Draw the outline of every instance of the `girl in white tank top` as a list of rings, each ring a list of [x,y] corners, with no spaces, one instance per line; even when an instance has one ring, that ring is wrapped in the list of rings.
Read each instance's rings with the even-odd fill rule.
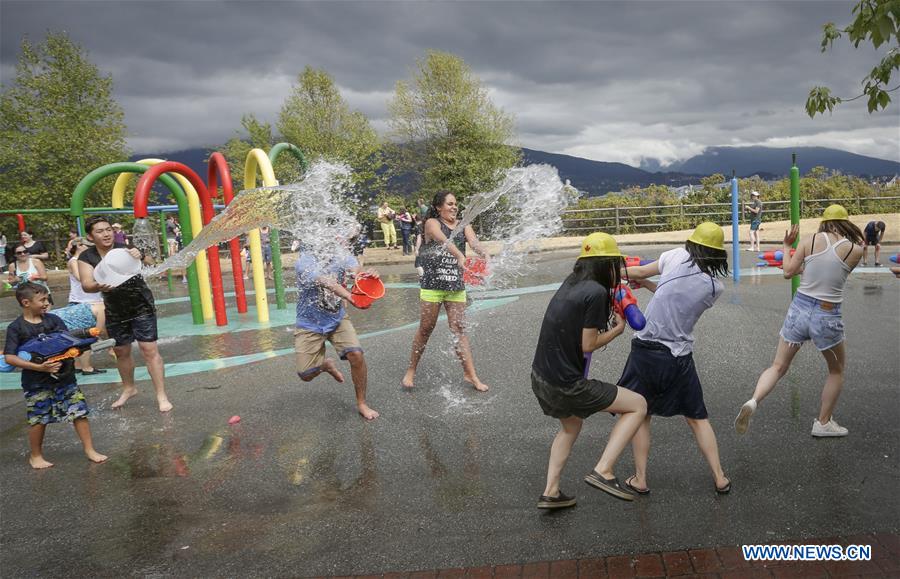
[[[743,405],[735,421],[735,430],[743,435],[749,427],[750,419],[759,404],[773,389],[789,368],[796,353],[804,342],[811,340],[824,357],[828,368],[819,414],[813,425],[811,435],[817,437],[838,437],[847,435],[849,430],[835,423],[832,415],[844,382],[845,349],[841,309],[847,277],[862,257],[863,235],[859,228],[850,221],[846,209],[838,205],[832,205],[825,210],[818,232],[801,240],[794,255],[790,256],[790,250],[799,233],[799,225],[794,225],[784,238],[784,277],[788,279],[802,272],[801,283],[788,310],[782,329],[774,361],[759,377],[753,397]]]

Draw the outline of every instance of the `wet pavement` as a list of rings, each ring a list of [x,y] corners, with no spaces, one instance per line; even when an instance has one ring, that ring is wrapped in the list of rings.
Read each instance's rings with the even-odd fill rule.
[[[789,283],[777,275],[744,276],[738,287],[732,285],[697,326],[695,356],[726,471],[735,483],[731,496],[719,497],[686,425],[679,418],[654,420],[649,482],[654,493],[628,505],[581,483],[601,452],[613,420],[602,414],[588,420],[563,476],[563,490],[578,495],[578,507],[550,514],[536,510],[556,421],[543,416],[530,390],[529,371],[540,322],[551,292],[572,265],[572,255],[548,254],[515,290],[476,295],[469,330],[480,377],[493,388],[484,395],[465,387],[444,322],[435,331],[412,392],[400,388],[417,316],[417,296],[409,266],[383,267],[389,294],[368,311],[352,311],[369,363],[370,403],[383,417],[367,424],[354,411],[352,387],[321,377],[310,383],[298,382],[291,353],[290,316],[273,316],[271,327],[233,327],[227,334],[193,335],[176,319],[160,345],[166,364],[187,369],[167,382],[176,410],[165,416],[155,411],[149,382],[121,412],[108,409],[118,392],[114,384],[82,382],[93,409],[91,424],[97,449],[111,456],[107,465],[88,464],[70,427],[49,427],[44,452],[57,466],[41,472],[28,469],[24,404],[19,390],[0,391],[0,509],[3,576],[52,575],[64,569],[74,576],[247,576],[357,574],[594,558],[610,555],[900,531],[900,502],[896,494],[900,449],[900,281],[880,272],[855,272],[848,282],[844,311],[848,348],[847,380],[835,417],[851,431],[846,439],[816,440],[809,436],[826,370],[821,355],[807,344],[774,394],[763,404],[746,437],[734,436],[730,422],[771,359],[789,299]],[[617,380],[630,347],[625,335],[594,356],[592,376]],[[160,305],[164,317],[186,315],[188,303],[176,301]],[[206,358],[234,359],[211,372],[189,365]],[[631,474],[630,451],[617,468],[620,476]],[[661,248],[639,248],[641,257],[655,257]],[[2,319],[9,318],[8,298],[4,298]],[[231,415],[241,415],[240,424],[228,426]]]

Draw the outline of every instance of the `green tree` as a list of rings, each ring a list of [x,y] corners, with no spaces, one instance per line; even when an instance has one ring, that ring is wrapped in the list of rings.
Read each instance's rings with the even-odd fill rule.
[[[0,103],[0,208],[67,208],[74,188],[86,173],[104,164],[127,160],[126,131],[123,111],[112,97],[113,83],[111,76],[102,74],[88,58],[86,51],[62,33],[49,32],[43,44],[33,44],[26,39],[22,41],[14,82],[3,86]],[[27,219],[37,230],[38,237],[48,237],[72,226],[71,218],[61,215],[35,216]],[[107,204],[110,181],[99,185],[86,203],[96,205],[101,202],[100,191],[105,190]]]
[[[243,131],[237,131],[234,137],[221,147],[221,151],[228,162],[234,186],[236,192],[243,189],[244,177],[244,168],[247,156],[251,149],[258,148],[267,153],[277,142],[273,135],[271,124],[259,121],[253,114],[243,116],[241,122]],[[278,160],[274,168],[276,176],[280,182],[286,183],[298,179],[300,175],[300,167],[291,155],[282,155]]]
[[[389,105],[390,123],[397,145],[392,157],[397,160],[392,169],[395,174],[414,175],[417,179],[421,195],[426,197],[441,189],[451,190],[460,198],[496,187],[503,171],[515,165],[520,157],[520,149],[510,146],[515,134],[513,118],[492,103],[485,88],[462,59],[449,53],[431,51],[418,62],[410,83],[401,81],[396,84],[395,94]]]
[[[856,49],[862,42],[869,42],[876,50],[885,44],[890,47],[889,51],[862,81],[863,89],[862,94],[851,98],[843,98],[832,95],[829,88],[821,86],[812,87],[806,103],[806,110],[809,116],[813,117],[818,113],[831,112],[836,105],[866,97],[868,112],[872,113],[878,109],[885,109],[891,101],[890,92],[897,90],[900,86],[888,88],[893,72],[900,68],[900,0],[860,0],[854,7],[852,12],[855,16],[853,22],[845,28],[839,29],[832,21],[824,25],[821,51],[825,52],[843,34],[847,34],[848,38]]]
[[[291,94],[285,100],[278,118],[277,127],[285,140],[301,148],[312,161],[322,157],[346,162],[353,170],[353,178],[359,193],[371,196],[380,192],[384,184],[378,170],[381,166],[379,137],[364,114],[358,111],[353,111],[345,101],[333,79],[327,72],[307,66],[299,76]]]

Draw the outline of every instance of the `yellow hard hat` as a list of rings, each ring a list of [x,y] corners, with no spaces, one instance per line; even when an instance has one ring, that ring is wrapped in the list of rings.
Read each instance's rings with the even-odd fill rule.
[[[849,220],[849,215],[846,209],[842,206],[838,204],[832,204],[824,210],[821,221],[838,220]]]
[[[697,226],[688,240],[697,244],[719,250],[724,250],[724,231],[718,224],[711,222],[703,222]]]
[[[581,246],[582,250],[579,259],[589,257],[623,257],[617,246],[615,239],[609,234],[601,232],[596,232],[587,236],[583,241]]]

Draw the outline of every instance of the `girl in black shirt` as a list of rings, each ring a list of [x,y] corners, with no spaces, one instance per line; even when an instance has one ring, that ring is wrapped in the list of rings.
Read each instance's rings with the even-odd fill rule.
[[[602,410],[622,415],[611,432],[605,449],[593,471],[584,478],[586,483],[623,500],[633,500],[635,495],[620,484],[613,472],[616,462],[641,425],[646,414],[646,401],[642,396],[613,384],[587,378],[587,362],[584,355],[604,347],[624,331],[624,321],[617,313],[612,319],[614,289],[620,284],[620,269],[625,265],[614,239],[606,233],[594,233],[583,241],[581,254],[569,276],[551,300],[543,320],[532,368],[532,388],[544,413],[560,420],[560,429],[552,443],[545,490],[539,499],[538,508],[551,509],[575,506],[575,498],[562,493],[559,487],[561,474],[585,418]]]

